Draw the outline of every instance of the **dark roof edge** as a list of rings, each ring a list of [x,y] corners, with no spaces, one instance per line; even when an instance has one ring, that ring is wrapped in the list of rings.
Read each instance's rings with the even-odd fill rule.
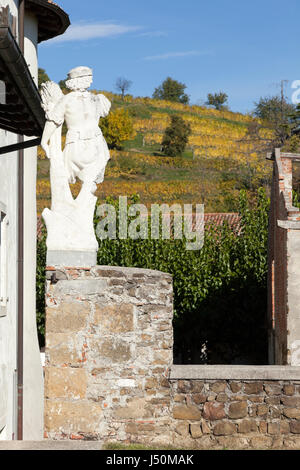
[[[48,31],[45,29],[42,30],[43,35],[39,34],[38,43],[55,37],[63,34],[70,25],[70,21],[69,16],[60,6],[50,1],[46,0],[26,0],[25,3],[27,9],[30,10],[31,5],[33,8],[34,6],[41,7],[47,10],[56,16],[58,21],[57,26],[55,33]],[[39,20],[39,15],[37,12],[37,16]],[[40,24],[39,29],[40,31]]]
[[[9,73],[13,79],[20,93],[20,97],[25,102],[35,119],[40,129],[40,135],[42,134],[45,122],[45,117],[44,112],[41,106],[41,98],[38,90],[34,82],[23,55],[9,27],[7,26],[0,26],[0,57],[2,58]]]

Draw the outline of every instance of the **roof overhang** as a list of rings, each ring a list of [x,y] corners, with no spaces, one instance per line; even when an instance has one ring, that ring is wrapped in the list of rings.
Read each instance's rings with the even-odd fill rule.
[[[25,0],[25,6],[26,10],[36,16],[38,20],[38,43],[55,37],[64,33],[70,24],[70,20],[68,15],[56,4],[50,0]]]
[[[0,104],[0,128],[17,134],[29,136],[41,136],[45,123],[45,115],[41,105],[41,98],[38,90],[33,80],[23,55],[8,25],[0,24],[0,78],[5,84],[6,99],[4,104]]]

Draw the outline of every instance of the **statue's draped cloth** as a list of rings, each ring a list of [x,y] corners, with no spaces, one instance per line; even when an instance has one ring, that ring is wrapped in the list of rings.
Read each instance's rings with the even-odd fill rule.
[[[68,130],[66,137],[66,144],[64,150],[64,162],[65,168],[68,173],[69,183],[76,183],[76,176],[83,182],[94,182],[98,184],[103,182],[106,164],[110,158],[108,147],[101,130],[98,125],[100,118],[108,115],[111,105],[110,101],[102,94],[95,95],[87,92],[75,91],[63,97],[58,103],[55,108],[47,113],[47,120],[52,121],[60,127],[66,119]],[[72,123],[72,117],[75,113],[84,117],[79,128],[76,120]]]

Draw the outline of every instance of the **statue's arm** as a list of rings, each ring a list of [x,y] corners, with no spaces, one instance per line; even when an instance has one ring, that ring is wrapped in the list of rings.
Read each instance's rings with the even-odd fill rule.
[[[103,94],[99,94],[98,96],[97,94],[98,99],[99,113],[100,117],[105,117],[109,114],[111,107],[111,103]]]
[[[41,145],[46,154],[47,157],[50,158],[50,150],[49,141],[52,136],[56,130],[57,128],[58,130],[59,125],[52,121],[46,121],[46,124],[44,129],[42,138],[41,143]]]

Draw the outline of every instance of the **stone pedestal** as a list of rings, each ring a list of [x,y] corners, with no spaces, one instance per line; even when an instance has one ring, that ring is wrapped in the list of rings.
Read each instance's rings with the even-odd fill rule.
[[[170,419],[170,386],[167,377],[173,361],[173,332],[172,328],[173,308],[172,280],[171,275],[155,271],[131,268],[97,266],[91,269],[77,268],[47,268],[46,356],[45,377],[45,433],[47,438],[56,439],[134,440],[135,435],[152,441],[167,432]]]

